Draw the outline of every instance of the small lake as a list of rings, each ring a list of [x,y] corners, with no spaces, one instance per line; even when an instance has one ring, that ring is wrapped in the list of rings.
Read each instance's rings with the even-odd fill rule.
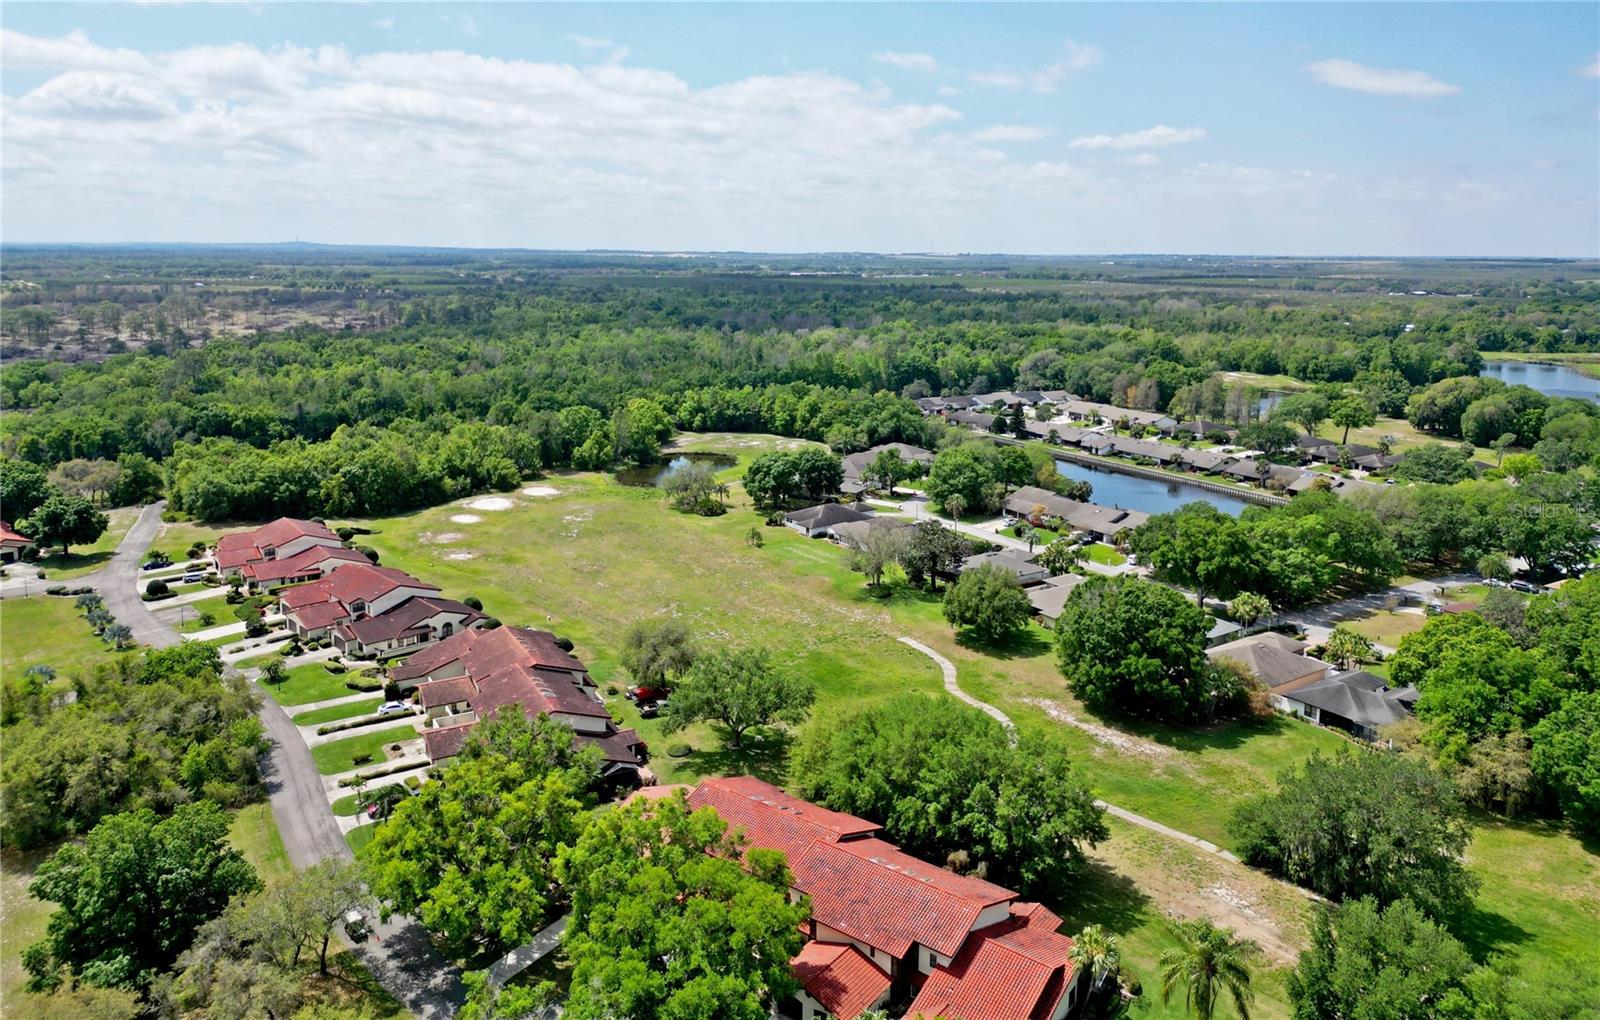
[[[726,454],[693,452],[678,454],[663,463],[624,469],[616,472],[615,478],[620,484],[639,487],[662,487],[675,475],[683,471],[691,464],[705,464],[717,472],[737,464],[737,458]]]
[[[1151,514],[1166,513],[1194,501],[1206,502],[1230,515],[1237,516],[1249,503],[1242,499],[1179,482],[1153,479],[1057,460],[1056,470],[1067,479],[1087,481],[1094,487],[1091,501],[1099,505],[1138,510]]]
[[[1600,401],[1600,378],[1585,376],[1571,365],[1501,360],[1486,360],[1480,376],[1500,379],[1510,385],[1525,385],[1552,398],[1576,398]]]

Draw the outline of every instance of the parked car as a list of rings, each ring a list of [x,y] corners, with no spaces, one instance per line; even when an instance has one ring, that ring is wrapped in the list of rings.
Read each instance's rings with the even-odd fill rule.
[[[402,701],[390,701],[382,704],[378,709],[376,714],[383,716],[395,714],[410,713],[410,707],[409,703]]]
[[[171,565],[170,562],[166,562],[157,559],[153,559],[141,565],[143,570],[153,570],[163,568]]]
[[[671,689],[662,687],[639,686],[629,690],[626,695],[631,700],[641,703],[648,701],[658,701],[666,698],[671,694]]]
[[[190,583],[199,582],[204,579],[204,574],[199,572],[188,572],[182,575],[180,583]]]
[[[353,909],[344,914],[343,925],[346,934],[354,944],[364,943],[371,934],[371,927],[366,917],[358,910]]]
[[[651,700],[638,702],[639,712],[642,718],[654,718],[668,710],[669,703],[665,700]]]
[[[1514,580],[1510,582],[1510,587],[1514,590],[1521,592],[1532,594],[1540,593],[1543,588],[1530,582],[1521,580]]]

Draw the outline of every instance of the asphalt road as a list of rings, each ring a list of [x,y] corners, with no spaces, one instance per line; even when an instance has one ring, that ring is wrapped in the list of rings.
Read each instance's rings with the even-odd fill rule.
[[[329,857],[351,858],[351,851],[332,815],[315,761],[285,710],[264,694],[259,714],[271,745],[261,760],[261,771],[278,829],[291,863],[300,870]],[[375,937],[356,949],[358,954],[380,983],[416,1016],[436,1020],[452,1017],[465,999],[457,970],[433,950],[421,925],[409,918],[397,917],[376,926]],[[139,597],[138,576],[142,558],[160,528],[164,501],[145,508],[108,563],[99,570],[72,583],[95,586],[118,621],[130,627],[137,642],[154,647],[169,647],[183,640],[177,632],[159,620]]]

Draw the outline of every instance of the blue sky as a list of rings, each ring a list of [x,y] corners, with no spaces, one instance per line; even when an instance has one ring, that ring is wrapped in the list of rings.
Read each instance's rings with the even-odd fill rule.
[[[1321,254],[1600,255],[1600,4],[683,5],[177,4],[7,4],[1,50],[0,212],[6,241],[266,240],[580,248]]]

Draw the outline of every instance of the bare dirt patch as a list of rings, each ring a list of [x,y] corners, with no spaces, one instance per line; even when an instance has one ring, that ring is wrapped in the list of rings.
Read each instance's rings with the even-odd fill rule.
[[[464,561],[474,559],[477,554],[467,551],[453,551],[445,555],[444,559],[455,561]]]
[[[514,501],[508,498],[496,496],[497,497],[484,497],[473,500],[466,504],[470,509],[482,511],[504,511],[513,509],[515,505]]]
[[[421,544],[447,544],[459,541],[465,537],[463,533],[450,532],[440,533],[424,532],[417,538]]]
[[[535,498],[543,498],[555,496],[560,491],[552,486],[527,486],[520,491],[523,496]]]
[[[482,517],[474,514],[457,514],[450,517],[452,523],[465,524],[473,524],[481,522]]]
[[[1041,709],[1052,719],[1077,728],[1087,733],[1099,743],[1125,753],[1136,754],[1156,760],[1171,760],[1175,754],[1171,748],[1081,719],[1056,702],[1048,699],[1028,698],[1025,702]]]

